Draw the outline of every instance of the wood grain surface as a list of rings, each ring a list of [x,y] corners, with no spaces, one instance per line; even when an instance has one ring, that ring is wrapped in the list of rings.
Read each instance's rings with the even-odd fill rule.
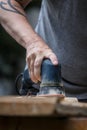
[[[6,116],[54,116],[52,115],[57,116],[87,116],[87,104],[85,103],[79,103],[76,98],[68,98],[64,97],[66,98],[56,97],[40,97],[36,96],[38,97],[21,96],[5,96],[3,97],[4,96],[0,97],[0,115],[4,116],[8,115]]]
[[[87,104],[83,103],[79,103],[76,98],[69,98],[51,97],[31,97],[23,96],[25,97],[11,96],[6,96],[4,97],[0,97],[0,130],[87,130],[87,116]],[[81,117],[82,116],[84,117]]]

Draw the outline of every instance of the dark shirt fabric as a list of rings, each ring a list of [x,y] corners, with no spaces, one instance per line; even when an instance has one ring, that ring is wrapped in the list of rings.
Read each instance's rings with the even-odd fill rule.
[[[61,62],[62,70],[62,75],[63,83],[65,88],[66,96],[75,97],[76,97],[79,99],[87,99],[87,0],[42,0],[42,2],[38,23],[35,30],[45,41],[48,45],[54,52],[57,56],[59,61],[60,64]]]

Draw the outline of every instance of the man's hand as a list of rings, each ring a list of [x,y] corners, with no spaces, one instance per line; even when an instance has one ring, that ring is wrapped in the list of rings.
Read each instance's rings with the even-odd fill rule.
[[[0,22],[1,24],[4,28],[18,43],[25,48],[27,52],[26,59],[28,65],[29,71],[31,78],[34,82],[39,82],[37,81],[41,80],[40,73],[41,65],[44,58],[47,58],[51,60],[54,65],[58,64],[57,58],[50,48],[49,48],[43,40],[38,36],[29,23],[29,21],[28,21],[25,13],[22,7],[17,0],[0,0]]]
[[[46,44],[42,39],[37,36],[38,40],[34,41],[32,39],[31,44],[30,43],[28,47],[27,45],[27,54],[26,59],[28,66],[29,70],[29,74],[32,80],[32,81],[38,83],[36,82],[41,81],[41,75],[40,77],[41,69],[41,65],[44,58],[47,58],[51,60],[54,65],[57,65],[58,63],[57,57],[56,56],[52,51]]]

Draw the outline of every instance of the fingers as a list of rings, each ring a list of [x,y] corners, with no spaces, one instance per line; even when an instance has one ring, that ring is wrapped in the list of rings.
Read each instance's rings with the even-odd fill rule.
[[[40,76],[41,72],[41,66],[43,58],[39,56],[35,59],[34,68],[34,74],[36,78],[37,76],[39,82],[40,80],[41,82],[41,74]]]
[[[41,69],[41,64],[43,59],[44,58],[40,57],[40,55],[36,57],[33,53],[28,59],[27,61],[29,72],[30,77],[33,82],[38,83],[36,82],[41,81],[41,77],[40,75],[41,71],[40,73]]]
[[[56,56],[49,47],[46,46],[46,48],[44,44],[44,46],[40,46],[38,45],[37,47],[35,43],[35,47],[34,47],[27,49],[27,53],[26,60],[28,65],[29,71],[30,76],[32,81],[36,83],[39,81],[41,81],[41,74],[40,76],[41,72],[41,65],[44,58],[46,58],[50,59],[53,64],[56,65],[58,64],[58,61]]]
[[[29,74],[31,78],[32,81],[36,83],[38,82],[38,81],[34,74],[34,68],[35,56],[33,54],[32,58],[29,59],[28,67],[29,69]]]
[[[41,74],[40,76],[41,72],[41,65],[44,58],[46,58],[50,59],[53,64],[56,65],[58,64],[58,61],[56,56],[53,52],[49,52],[50,53],[46,54],[46,56],[43,56],[39,54],[38,56],[37,54],[37,58],[35,55],[30,56],[32,57],[30,59],[29,57],[29,61],[28,65],[29,69],[29,73],[32,81],[36,83],[39,81],[41,81]]]
[[[58,60],[56,56],[57,55],[51,54],[49,57],[49,58],[54,65],[58,65]]]
[[[48,54],[46,54],[46,58],[50,59],[51,61],[54,65],[58,65],[58,60],[56,55],[51,51],[50,50]]]

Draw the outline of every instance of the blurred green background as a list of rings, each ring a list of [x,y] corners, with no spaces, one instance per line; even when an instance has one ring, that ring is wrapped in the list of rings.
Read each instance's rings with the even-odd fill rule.
[[[26,52],[24,48],[19,45],[14,39],[10,37],[4,29],[0,26],[0,96],[5,95],[15,95],[17,94],[15,88],[15,80],[17,75],[23,71],[26,63],[25,62],[25,56]],[[25,9],[25,11],[29,20],[29,21],[33,28],[35,28],[35,26],[36,26],[39,13],[41,2],[40,0],[35,0],[31,2]]]

